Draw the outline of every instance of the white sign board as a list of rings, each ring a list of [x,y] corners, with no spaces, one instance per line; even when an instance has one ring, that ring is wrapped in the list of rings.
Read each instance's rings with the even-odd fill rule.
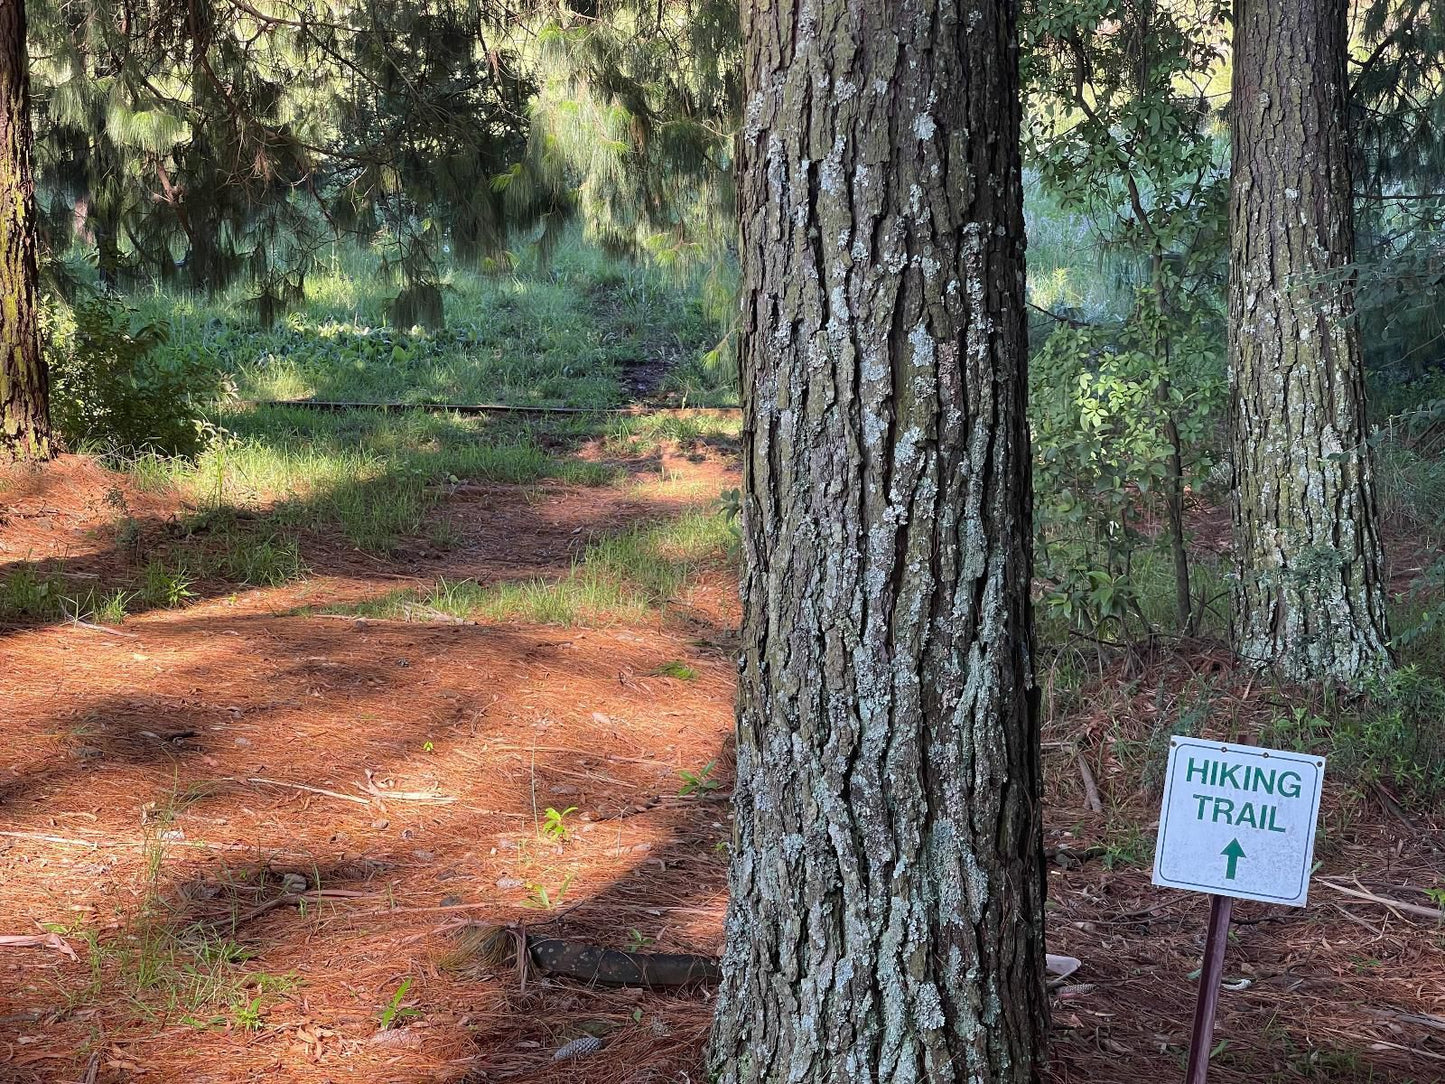
[[[1306,903],[1325,762],[1319,756],[1176,736],[1171,741],[1152,880],[1154,884],[1297,907]]]

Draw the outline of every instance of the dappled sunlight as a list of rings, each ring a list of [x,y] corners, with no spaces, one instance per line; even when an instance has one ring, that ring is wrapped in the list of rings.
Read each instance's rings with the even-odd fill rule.
[[[58,685],[36,666],[17,673],[20,760],[8,765],[8,885],[0,919],[8,929],[26,922],[13,907],[62,934],[82,959],[49,968],[54,995],[132,1034],[124,1052],[151,1068],[195,1066],[221,1052],[253,1065],[251,1030],[294,1070],[395,1053],[375,1037],[378,1018],[403,977],[413,975],[414,1036],[464,1062],[470,1055],[465,1010],[489,1004],[507,985],[458,983],[435,972],[425,958],[444,954],[447,928],[461,918],[504,923],[566,907],[575,935],[625,946],[628,927],[665,946],[715,950],[705,926],[659,928],[657,916],[678,903],[720,918],[724,821],[711,794],[678,798],[680,773],[715,761],[731,716],[729,664],[666,636],[618,630],[553,632],[479,626],[423,628],[238,614],[229,620],[177,612],[139,621],[125,656],[61,672]],[[215,979],[213,998],[185,1004],[198,953],[234,944],[234,963]],[[188,1051],[144,1035],[152,1012],[195,1030]],[[30,885],[59,884],[84,867],[90,884],[45,906]],[[571,808],[564,838],[539,831],[543,808]],[[27,632],[16,657],[36,660],[59,632]],[[329,1037],[292,1059],[294,1038],[320,1026]],[[686,657],[688,680],[660,676],[659,666]],[[51,753],[40,772],[32,733]],[[606,910],[601,925],[587,915],[594,902]],[[714,744],[697,745],[704,725]]]

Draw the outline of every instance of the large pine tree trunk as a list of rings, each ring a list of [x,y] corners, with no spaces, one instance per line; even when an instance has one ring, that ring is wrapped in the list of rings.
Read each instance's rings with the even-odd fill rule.
[[[1012,0],[751,0],[744,4],[746,107],[740,146],[746,572],[737,737],[736,824],[726,951],[710,1060],[721,1082],[1037,1081],[1045,1024],[1039,744],[1030,654],[1030,533],[1016,13]]]
[[[1382,564],[1366,430],[1363,372],[1353,302],[1353,213],[1346,118],[1346,0],[1244,0],[1235,7],[1230,353],[1235,546],[1239,572],[1235,601],[1237,647],[1246,660],[1278,665],[1289,678],[1358,684],[1389,666]]]
[[[0,0],[0,457],[47,458],[52,454],[48,402],[48,376],[40,349],[37,298],[38,267],[33,183],[32,144],[24,0]]]

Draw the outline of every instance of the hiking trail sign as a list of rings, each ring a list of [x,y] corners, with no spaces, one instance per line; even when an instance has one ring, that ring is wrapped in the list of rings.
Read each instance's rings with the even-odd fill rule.
[[[1177,736],[1171,739],[1156,849],[1153,884],[1290,906],[1306,905],[1325,763],[1320,756]]]
[[[1319,756],[1177,736],[1171,738],[1152,883],[1210,894],[1211,907],[1184,1084],[1206,1084],[1234,897],[1290,906],[1305,906],[1326,761]]]

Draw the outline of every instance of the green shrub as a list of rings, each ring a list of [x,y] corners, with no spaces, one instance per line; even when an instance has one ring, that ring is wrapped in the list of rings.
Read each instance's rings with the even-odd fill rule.
[[[131,308],[105,297],[84,301],[71,312],[52,315],[48,349],[52,380],[51,402],[55,423],[72,447],[127,453],[150,452],[166,455],[195,456],[218,432],[204,419],[203,406],[215,398],[220,382],[215,371],[185,352],[156,350],[168,339],[168,326],[161,321],[136,325]]]
[[[1166,319],[1157,316],[1148,290],[1140,290],[1136,311],[1120,326],[1059,327],[1030,358],[1030,417],[1033,445],[1039,575],[1047,585],[1043,598],[1045,614],[1092,633],[1109,623],[1121,628],[1132,616],[1149,625],[1137,575],[1141,556],[1153,548],[1165,553],[1169,542],[1165,496],[1170,480],[1170,422],[1178,429],[1184,478],[1196,483],[1212,468],[1211,454],[1226,389],[1220,342],[1207,312],[1188,311]]]
[[[1301,705],[1273,720],[1261,736],[1266,743],[1324,753],[1330,757],[1330,769],[1364,789],[1379,783],[1388,788],[1407,806],[1433,812],[1445,797],[1445,729],[1440,722],[1445,716],[1445,682],[1412,666],[1403,666],[1377,683],[1364,698],[1341,711],[1318,714]]]

